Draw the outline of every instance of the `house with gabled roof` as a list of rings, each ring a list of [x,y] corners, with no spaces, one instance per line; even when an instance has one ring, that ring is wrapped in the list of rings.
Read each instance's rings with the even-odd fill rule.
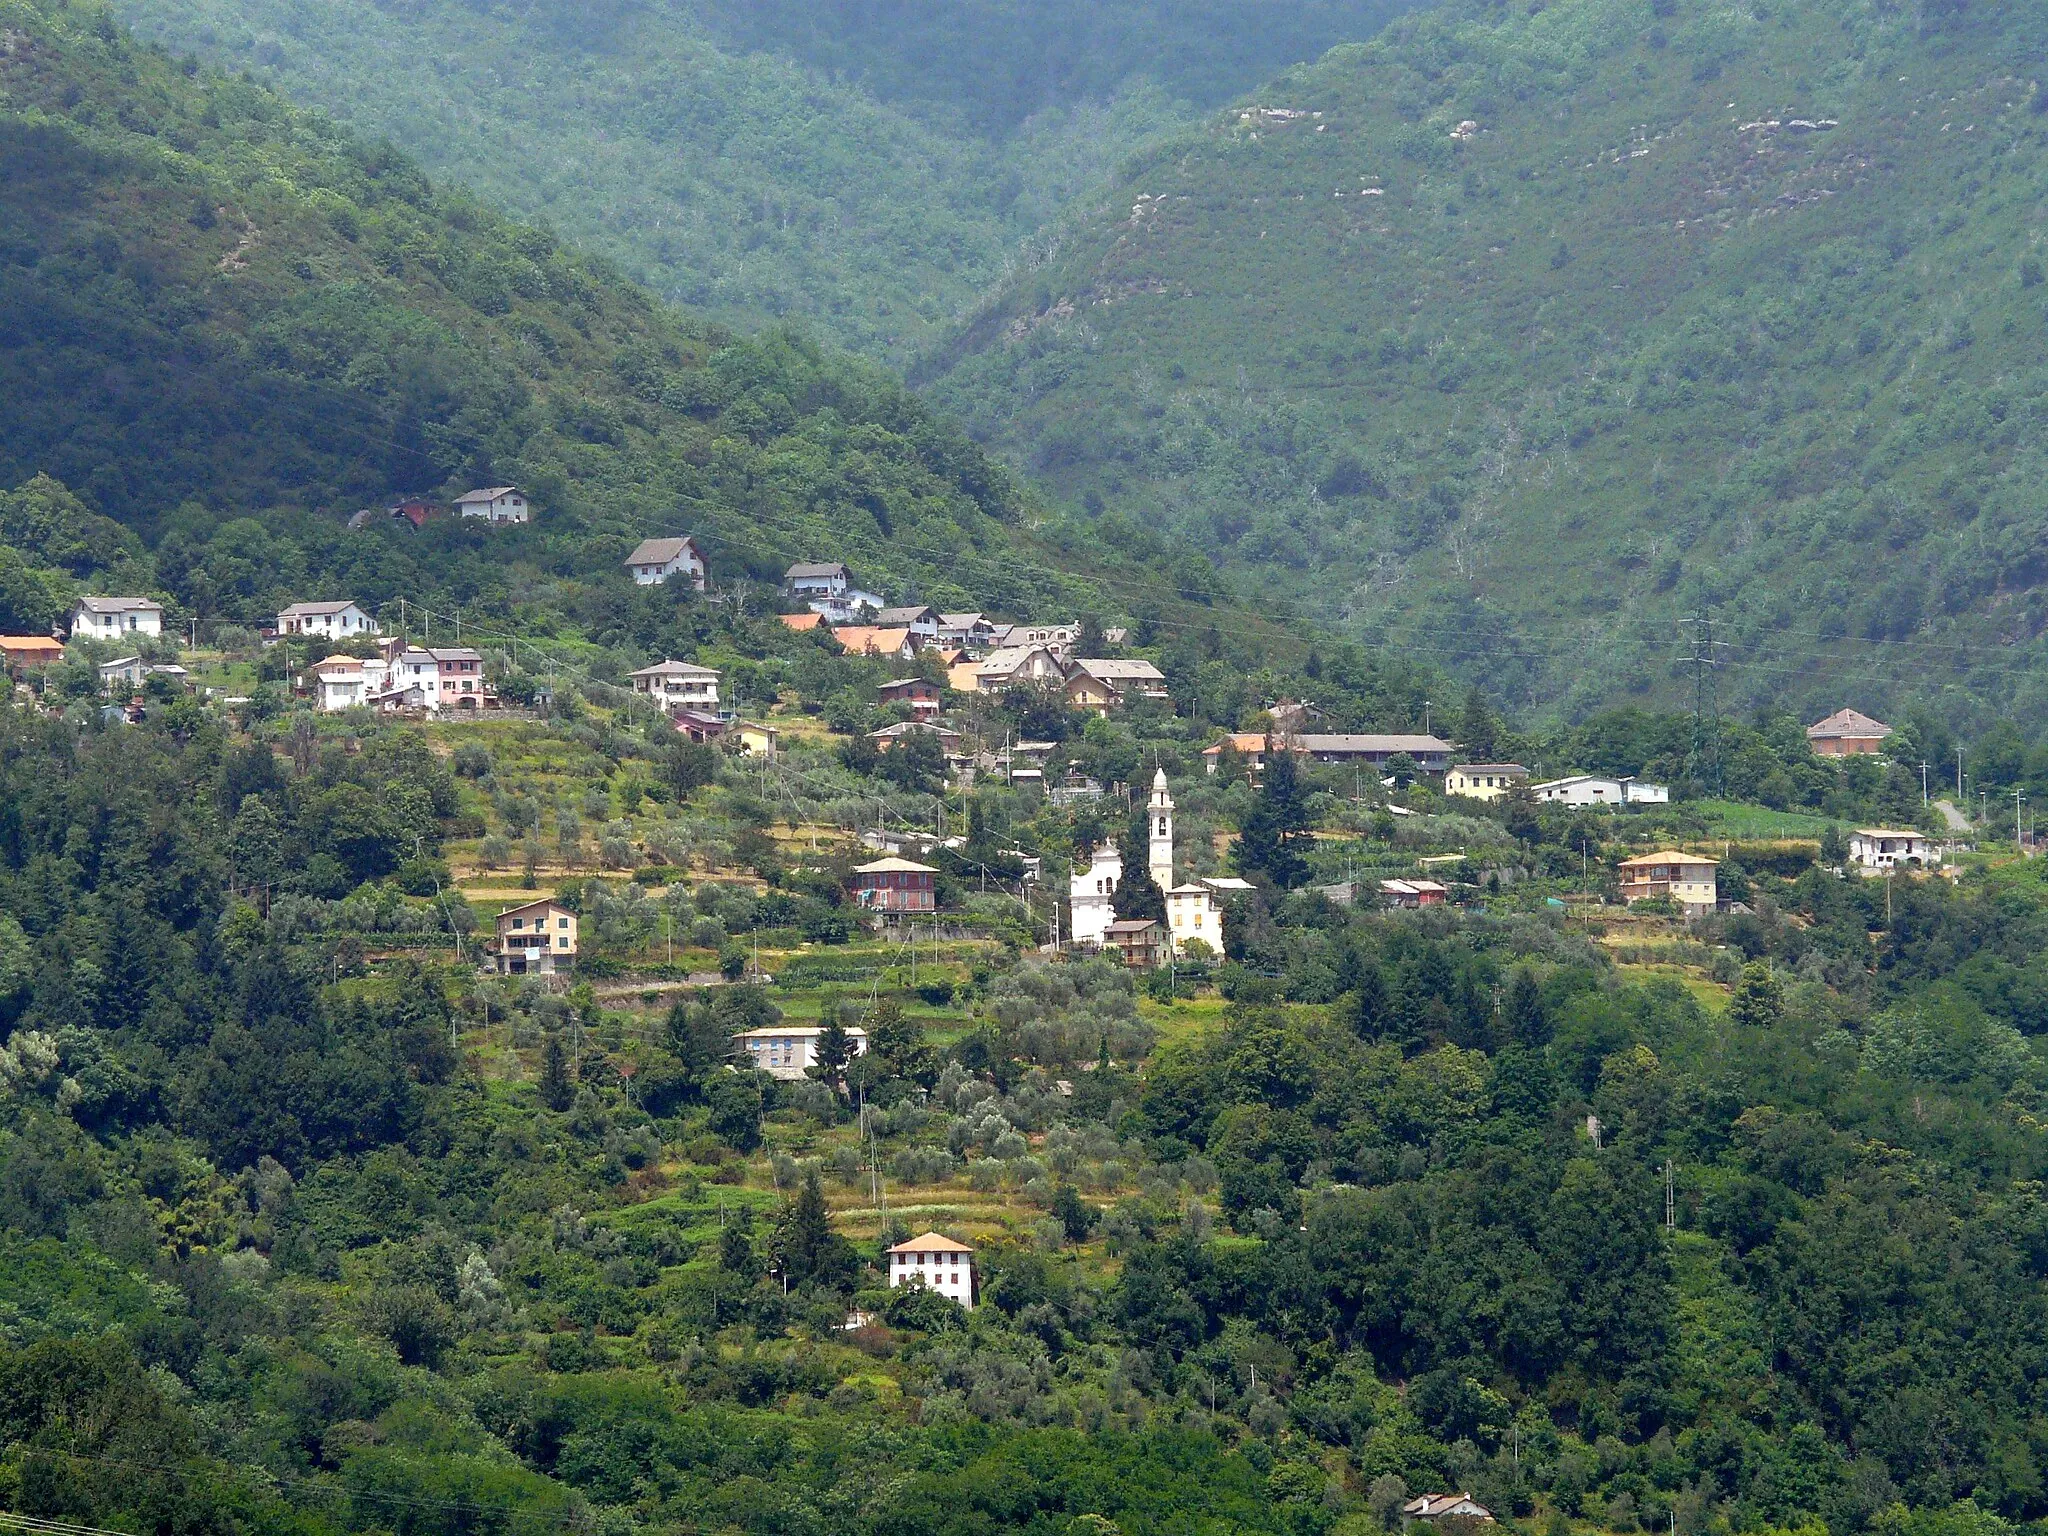
[[[532,508],[524,493],[516,485],[474,489],[457,498],[454,505],[463,519],[480,519],[491,525],[525,524],[531,522]]]
[[[666,660],[628,674],[633,690],[652,698],[667,711],[687,710],[716,714],[718,710],[720,673],[714,669],[676,660]]]
[[[329,639],[349,639],[381,633],[379,623],[353,600],[294,603],[279,611],[275,625],[280,636],[318,636]]]
[[[141,597],[84,596],[77,601],[71,617],[70,632],[73,639],[113,640],[161,636],[163,609],[155,600]]]
[[[968,1244],[930,1231],[889,1248],[889,1286],[896,1289],[917,1282],[926,1286],[971,1311],[975,1295],[974,1249]]]
[[[644,538],[627,557],[625,563],[637,585],[663,585],[676,576],[686,579],[701,592],[707,585],[707,564],[693,535],[671,538]]]

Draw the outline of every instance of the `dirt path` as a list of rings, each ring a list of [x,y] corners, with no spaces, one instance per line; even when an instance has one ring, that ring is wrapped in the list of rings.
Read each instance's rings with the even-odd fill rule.
[[[1971,827],[1970,821],[1952,802],[1946,799],[1933,801],[1934,807],[1942,816],[1945,824],[1951,831],[1968,831]]]

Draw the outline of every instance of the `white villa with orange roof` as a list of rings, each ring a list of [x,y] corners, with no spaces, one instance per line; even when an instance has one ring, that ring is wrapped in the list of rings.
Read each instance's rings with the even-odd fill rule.
[[[931,1231],[888,1249],[889,1285],[896,1289],[917,1280],[969,1310],[974,1306],[973,1247]]]

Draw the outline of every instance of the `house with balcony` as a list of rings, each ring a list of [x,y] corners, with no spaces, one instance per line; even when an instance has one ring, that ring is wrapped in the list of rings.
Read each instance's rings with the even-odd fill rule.
[[[629,680],[634,691],[655,700],[666,712],[688,711],[718,716],[720,674],[714,669],[675,660],[665,660],[630,673]]]
[[[889,919],[906,914],[914,915],[936,911],[935,885],[936,869],[903,858],[889,857],[860,866],[854,872],[853,892],[856,904],[864,910],[878,913]]]
[[[907,677],[883,683],[877,689],[879,702],[884,705],[903,704],[909,706],[913,719],[928,720],[940,713],[941,684],[923,677]]]
[[[578,950],[578,919],[575,913],[555,900],[544,898],[507,909],[496,917],[495,959],[497,972],[508,975],[554,975],[572,970]]]
[[[1618,867],[1621,897],[1628,904],[1659,897],[1669,897],[1689,917],[1713,914],[1718,905],[1717,860],[1704,856],[1666,850],[1624,860]]]

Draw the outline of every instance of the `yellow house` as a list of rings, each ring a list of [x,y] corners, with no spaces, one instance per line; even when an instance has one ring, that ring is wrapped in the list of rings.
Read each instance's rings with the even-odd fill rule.
[[[544,898],[504,910],[496,919],[497,947],[497,970],[502,974],[556,974],[571,969],[578,951],[578,919],[572,911],[553,900]]]
[[[1520,764],[1471,764],[1451,767],[1447,772],[1444,791],[1446,795],[1490,802],[1504,798],[1515,785],[1527,780],[1528,770]]]
[[[779,731],[773,726],[758,722],[738,720],[727,728],[727,739],[736,743],[742,755],[765,757],[772,760],[777,756]]]
[[[1627,903],[1667,895],[1690,917],[1714,913],[1718,904],[1717,861],[1707,857],[1666,850],[1626,860],[1619,865],[1621,895]]]

